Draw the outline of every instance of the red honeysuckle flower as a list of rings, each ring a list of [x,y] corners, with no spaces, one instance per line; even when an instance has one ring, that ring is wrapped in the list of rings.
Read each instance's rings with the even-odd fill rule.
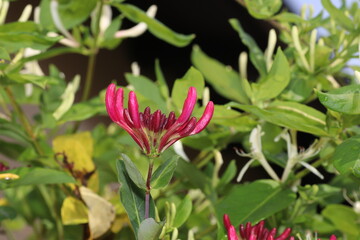
[[[252,227],[250,221],[244,226],[242,223],[239,227],[240,237],[241,240],[285,240],[287,239],[292,240],[296,239],[292,236],[290,236],[291,232],[291,228],[287,228],[277,237],[275,237],[277,230],[278,229],[274,228],[270,231],[264,227],[265,222],[262,220],[257,224]],[[224,214],[223,219],[224,225],[227,231],[227,236],[228,240],[239,240],[239,237],[236,232],[235,227],[231,223],[229,216],[226,214]],[[337,240],[336,235],[331,235],[329,240]],[[321,240],[320,238],[316,240]]]
[[[157,156],[181,138],[199,133],[207,126],[211,119],[214,111],[214,105],[211,101],[208,103],[202,116],[198,121],[195,117],[191,117],[192,112],[197,100],[196,88],[190,87],[180,115],[177,119],[173,111],[167,117],[159,109],[151,114],[150,107],[145,108],[144,113],[139,113],[139,107],[136,95],[132,90],[129,94],[128,103],[128,109],[124,108],[123,104],[124,92],[122,88],[116,89],[116,84],[110,84],[107,89],[105,102],[107,111],[111,119],[126,131],[127,131],[134,140],[148,156],[153,157]]]
[[[289,238],[289,240],[294,240],[294,237],[289,237],[291,233],[291,228],[288,228],[283,231],[284,232],[277,237],[275,237],[278,229],[274,228],[270,231],[266,228],[264,226],[265,222],[264,221],[260,221],[259,223],[253,226],[252,226],[250,222],[249,222],[244,226],[242,223],[239,228],[240,235],[242,240],[285,240]],[[239,238],[235,230],[235,228],[231,223],[228,215],[226,213],[223,217],[223,221],[226,229],[227,229],[227,234],[228,240],[239,240]]]

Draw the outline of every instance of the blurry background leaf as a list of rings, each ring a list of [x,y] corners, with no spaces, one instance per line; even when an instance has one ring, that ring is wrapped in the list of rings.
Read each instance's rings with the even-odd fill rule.
[[[146,15],[146,13],[134,6],[129,4],[125,4],[113,3],[113,5],[119,9],[124,15],[132,21],[136,23],[144,22],[148,25],[148,30],[155,36],[175,46],[179,47],[183,47],[188,45],[192,41],[195,36],[193,35],[185,35],[177,33],[173,31],[160,22]]]
[[[264,19],[269,18],[279,11],[282,5],[282,1],[280,0],[245,0],[246,7],[251,15],[256,18],[260,19]]]
[[[347,174],[345,173],[350,172],[354,173],[357,177],[360,177],[360,136],[358,135],[357,135],[346,140],[338,146],[337,146],[334,154],[332,158],[335,168],[342,174]]]

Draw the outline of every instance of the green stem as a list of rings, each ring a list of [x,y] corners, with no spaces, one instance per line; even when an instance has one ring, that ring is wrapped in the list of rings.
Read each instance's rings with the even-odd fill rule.
[[[20,121],[23,126],[24,127],[27,134],[30,139],[32,144],[38,155],[43,156],[44,154],[40,146],[36,140],[36,137],[32,129],[33,129],[30,123],[25,114],[19,105],[16,101],[15,97],[9,87],[4,87],[5,91],[9,98],[11,104],[15,111],[18,115]]]
[[[145,194],[145,219],[149,218],[150,214],[150,196],[151,186],[151,182],[153,167],[154,160],[151,158],[150,157],[149,161],[148,176],[147,174],[146,189],[147,187]]]

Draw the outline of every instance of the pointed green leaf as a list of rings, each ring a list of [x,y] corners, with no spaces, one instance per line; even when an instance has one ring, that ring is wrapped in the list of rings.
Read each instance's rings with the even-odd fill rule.
[[[216,60],[211,58],[204,53],[198,46],[194,46],[191,57],[193,63],[195,67],[200,70],[209,84],[221,95],[226,98],[242,103],[249,103],[247,96],[243,87],[241,83],[239,74],[235,71],[219,62]]]
[[[174,156],[170,158],[165,162],[158,167],[154,173],[151,180],[151,187],[154,189],[158,189],[166,187],[172,178],[173,175],[177,165],[178,160],[178,156]]]
[[[287,86],[290,80],[290,68],[287,59],[279,47],[276,55],[275,59],[269,72],[263,81],[253,86],[253,93],[255,101],[259,101],[266,100],[277,97]]]
[[[144,179],[140,172],[137,168],[136,166],[130,159],[127,155],[123,154],[121,154],[121,157],[125,165],[126,170],[128,175],[133,182],[140,188],[146,190],[146,184]]]
[[[186,222],[190,215],[192,211],[192,201],[189,195],[186,195],[184,198],[176,208],[176,215],[174,219],[173,226],[174,227],[178,228],[180,227]]]
[[[349,172],[351,172],[358,177],[360,177],[360,136],[358,135],[357,135],[346,140],[342,143],[336,147],[335,152],[332,159],[335,167],[341,174],[345,174]]]
[[[334,111],[349,114],[360,114],[360,85],[351,85],[329,91],[329,92],[325,93],[318,91],[317,92],[318,97],[321,103],[326,107]]]
[[[278,182],[271,180],[259,180],[246,185],[238,185],[222,200],[215,207],[217,213],[218,219],[222,219],[224,214],[228,214],[234,226],[248,222],[257,222],[262,219],[264,219],[280,211],[290,205],[296,199],[296,195],[289,189],[284,189]]]
[[[264,19],[269,18],[279,11],[282,5],[282,1],[280,0],[245,0],[246,7],[251,15],[256,18],[260,19]]]
[[[161,69],[159,60],[157,58],[155,62],[155,67],[156,81],[159,86],[160,90],[161,93],[164,98],[167,99],[169,98],[169,89],[166,82],[165,78]]]
[[[118,177],[120,185],[120,198],[123,205],[127,213],[135,233],[136,238],[139,230],[140,225],[145,219],[145,191],[137,187],[132,181],[128,175],[127,172],[124,161],[119,159],[116,164],[117,165]],[[150,195],[150,217],[153,218],[155,217],[155,205]]]
[[[152,218],[148,218],[141,222],[138,233],[138,239],[141,240],[158,240],[162,230],[164,224],[162,223],[158,223]]]
[[[250,59],[252,63],[258,71],[262,77],[263,76],[267,73],[266,67],[266,63],[264,55],[260,48],[258,46],[254,39],[244,31],[240,23],[237,19],[230,19],[229,21],[233,29],[237,31],[242,42],[242,43],[248,47],[250,54]]]
[[[142,22],[146,23],[149,30],[152,34],[161,39],[173,45],[178,47],[182,47],[186,46],[194,39],[195,35],[185,35],[177,33],[173,31],[157,20],[147,16],[145,12],[134,6],[129,4],[125,4],[113,3],[113,5],[119,9],[127,18],[136,23]]]

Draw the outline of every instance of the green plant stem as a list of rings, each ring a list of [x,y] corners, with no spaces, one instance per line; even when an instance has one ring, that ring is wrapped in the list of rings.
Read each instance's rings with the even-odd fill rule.
[[[36,140],[36,137],[32,129],[33,129],[30,123],[25,114],[19,105],[16,101],[15,97],[9,87],[4,87],[5,91],[9,98],[11,104],[14,109],[14,110],[18,115],[20,121],[23,126],[24,127],[27,134],[30,139],[32,144],[38,155],[42,156],[45,154]]]
[[[149,218],[150,208],[150,199],[151,183],[152,173],[153,169],[154,159],[150,158],[149,161],[149,165],[147,177],[146,184],[146,189],[147,187],[145,194],[145,219]]]
[[[54,209],[53,201],[52,201],[50,196],[49,193],[44,185],[38,185],[37,187],[41,194],[48,208],[53,219],[54,219],[57,231],[57,239],[59,239],[60,240],[64,238],[64,233],[62,224],[58,215]]]

